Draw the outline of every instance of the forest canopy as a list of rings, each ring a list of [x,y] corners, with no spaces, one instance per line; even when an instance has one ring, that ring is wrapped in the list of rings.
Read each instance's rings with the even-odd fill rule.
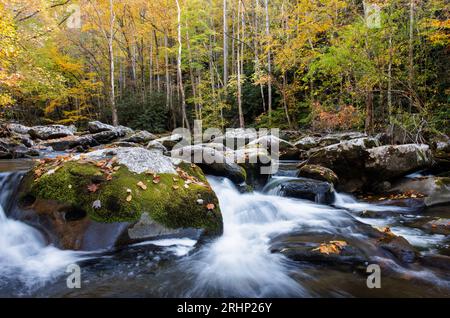
[[[179,126],[190,127],[195,119],[203,120],[203,127],[276,127],[286,129],[310,128],[320,130],[365,129],[369,134],[390,125],[398,125],[410,131],[449,131],[450,107],[449,63],[450,35],[450,4],[445,0],[152,0],[0,0],[0,106],[2,119],[30,124],[54,123],[84,125],[90,118],[160,133]]]

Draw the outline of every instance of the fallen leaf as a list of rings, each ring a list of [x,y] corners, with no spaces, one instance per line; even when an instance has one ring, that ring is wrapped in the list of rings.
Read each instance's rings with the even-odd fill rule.
[[[153,183],[156,184],[160,183],[160,176],[154,176],[153,179]]]
[[[209,210],[213,210],[215,207],[216,206],[212,203],[210,203],[206,205],[206,208]]]
[[[70,183],[68,186],[69,189],[72,189],[72,185]]]
[[[324,243],[320,244],[320,246],[312,250],[313,251],[317,251],[323,254],[329,255],[330,254],[340,254],[341,250],[346,246],[347,246],[347,242],[343,241],[331,241],[328,243]]]
[[[94,193],[99,189],[99,185],[93,183],[93,184],[88,185],[88,187],[87,187],[89,191],[90,192]]]
[[[112,174],[108,174],[106,177],[107,182],[108,181],[111,181],[113,177]]]
[[[147,186],[141,181],[140,180],[137,184],[137,186],[141,188],[142,190],[146,190],[147,188]]]
[[[34,172],[34,173],[36,177],[40,177],[43,173],[44,172],[40,169],[36,169]]]
[[[184,184],[184,188],[188,189],[189,188],[189,184]]]
[[[179,189],[179,186],[178,185],[174,185],[171,187],[175,190]]]
[[[174,177],[173,176],[173,181],[176,182],[180,181],[179,180],[178,178]]]
[[[131,194],[126,197],[126,201],[129,202],[132,200],[132,195]]]
[[[122,167],[120,166],[116,166],[112,169],[115,171],[117,171]]]
[[[129,189],[126,189],[127,194],[128,193],[132,193],[132,190],[128,188]]]

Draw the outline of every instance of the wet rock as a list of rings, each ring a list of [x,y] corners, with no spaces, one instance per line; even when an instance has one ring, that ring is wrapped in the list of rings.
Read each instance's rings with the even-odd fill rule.
[[[36,156],[40,155],[38,151],[27,147],[21,143],[17,139],[11,138],[0,138],[0,159],[6,159],[23,158]]]
[[[228,178],[235,183],[238,184],[245,182],[246,178],[245,170],[234,161],[228,157],[226,157],[223,153],[212,148],[204,147],[198,145],[194,146],[188,146],[170,151],[171,157],[181,159],[199,165],[205,173],[217,176],[222,176]]]
[[[367,135],[359,132],[346,132],[342,133],[329,134],[322,136],[307,136],[302,138],[295,143],[295,145],[298,149],[306,151],[311,149],[316,148],[324,147],[340,143],[341,141],[345,141],[347,140],[363,138],[367,137]]]
[[[430,207],[435,205],[442,204],[450,202],[450,178],[446,177],[426,176],[427,177],[410,178],[406,178],[396,183],[390,191],[403,193],[408,192],[414,191],[419,193],[425,196],[424,201],[425,205]]]
[[[424,265],[426,266],[430,266],[442,269],[448,271],[450,270],[450,257],[445,255],[425,255],[420,258],[420,262]]]
[[[110,144],[111,146],[120,147],[142,147],[141,145],[136,143],[130,142],[121,141],[117,141]]]
[[[76,156],[46,161],[31,171],[24,177],[19,192],[19,201],[22,207],[37,217],[40,223],[57,241],[59,246],[66,249],[88,249],[93,246],[92,234],[100,241],[94,248],[108,248],[111,244],[129,243],[143,239],[174,235],[183,230],[195,229],[203,231],[207,235],[216,235],[222,232],[222,220],[217,199],[200,168],[194,165],[181,163],[177,166],[173,164],[171,159],[157,152],[139,148],[112,148],[99,150]],[[89,230],[94,223],[98,230],[96,234]],[[215,207],[209,210],[206,205],[211,203]],[[197,204],[199,199],[203,200],[205,204]]]
[[[404,263],[412,263],[416,260],[419,255],[418,251],[402,236],[397,236],[388,230],[385,230],[383,237],[379,239],[378,244],[379,247],[393,254],[396,258]]]
[[[430,218],[424,218],[409,224],[408,225],[412,227],[419,228],[428,233],[433,234],[450,235],[450,219],[442,218],[435,218],[431,220],[428,219]]]
[[[263,136],[251,141],[247,144],[246,148],[259,148],[267,150],[271,155],[277,157],[282,160],[298,159],[299,155],[299,149],[291,143],[274,136],[269,135],[267,136]]]
[[[271,192],[274,191],[280,195],[285,197],[289,197],[308,200],[319,203],[326,204],[331,204],[334,200],[334,190],[332,184],[325,182],[311,179],[303,178],[296,178],[294,179],[281,180]]]
[[[141,144],[146,144],[151,141],[156,139],[156,136],[152,134],[147,131],[143,130],[144,131],[139,131],[132,134],[128,137],[125,138],[121,141],[134,143]]]
[[[312,179],[324,181],[337,185],[339,180],[337,175],[330,169],[323,167],[319,165],[310,165],[306,164],[306,165],[301,166],[298,171],[298,176]]]
[[[29,131],[30,136],[34,139],[39,139],[43,140],[54,139],[68,136],[72,136],[76,130],[75,126],[52,125],[46,126],[33,126]]]
[[[404,144],[406,145],[384,146],[373,148],[367,150],[369,155],[366,160],[364,166],[368,173],[372,175],[374,179],[381,180],[386,180],[405,175],[410,172],[424,168],[431,165],[431,153],[428,145],[409,144]]]
[[[224,154],[233,161],[238,163],[242,167],[243,167],[246,173],[246,181],[248,185],[252,185],[253,189],[259,190],[262,189],[267,182],[270,176],[275,173],[278,168],[276,165],[272,165],[272,163],[276,164],[277,161],[272,162],[272,159],[267,150],[260,148],[246,148],[233,151],[229,151]]]

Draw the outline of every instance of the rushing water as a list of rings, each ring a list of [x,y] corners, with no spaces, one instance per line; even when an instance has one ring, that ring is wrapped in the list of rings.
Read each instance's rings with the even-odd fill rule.
[[[209,182],[218,196],[224,222],[224,232],[222,236],[211,241],[200,244],[191,239],[165,239],[140,243],[118,250],[91,254],[69,251],[62,251],[50,245],[38,230],[26,224],[7,217],[14,206],[14,195],[22,173],[0,173],[0,237],[0,296],[18,296],[22,295],[72,297],[78,296],[177,297],[298,297],[331,296],[430,296],[449,295],[449,277],[423,268],[405,268],[390,259],[381,259],[385,264],[391,262],[392,273],[384,279],[382,291],[369,291],[365,284],[365,276],[349,270],[289,260],[279,253],[271,253],[271,245],[274,238],[295,233],[333,237],[345,237],[351,240],[365,241],[366,237],[359,229],[361,222],[377,225],[393,225],[393,231],[404,236],[417,246],[430,251],[445,243],[446,237],[441,235],[428,235],[419,230],[405,227],[399,220],[410,212],[405,208],[358,202],[353,197],[338,193],[333,207],[307,201],[280,197],[273,193],[240,193],[230,181],[223,178],[209,177]],[[65,287],[66,265],[77,262],[82,267],[82,288],[72,290]],[[358,213],[364,210],[390,212],[389,217],[369,220],[359,217]],[[427,288],[423,289],[420,284],[426,284]]]

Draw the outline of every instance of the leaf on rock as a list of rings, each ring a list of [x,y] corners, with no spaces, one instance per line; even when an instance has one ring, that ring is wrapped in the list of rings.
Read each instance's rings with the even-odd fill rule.
[[[129,202],[132,200],[132,195],[131,194],[126,197],[126,201]]]
[[[155,184],[159,184],[161,180],[160,181],[160,176],[155,175],[153,178],[153,183]]]
[[[175,190],[179,189],[179,186],[178,185],[174,185],[171,187]]]
[[[141,181],[140,180],[137,184],[137,186],[141,188],[142,190],[146,190],[147,188],[147,186]]]
[[[88,185],[88,187],[87,187],[89,191],[89,192],[94,193],[99,189],[99,185],[97,184],[93,184],[95,183]]]
[[[206,206],[207,209],[209,210],[213,210],[215,207],[216,206],[212,203],[208,203]]]
[[[39,178],[41,175],[42,177],[43,172],[41,168],[40,170],[39,168],[34,171],[35,176]]]
[[[323,254],[329,255],[330,254],[340,254],[341,250],[346,246],[348,245],[347,242],[343,241],[331,241],[328,243],[324,243],[320,244],[320,246],[312,250],[313,251],[317,251]]]

